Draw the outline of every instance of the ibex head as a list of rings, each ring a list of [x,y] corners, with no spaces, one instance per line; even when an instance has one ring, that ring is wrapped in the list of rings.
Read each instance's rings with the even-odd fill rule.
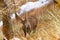
[[[23,29],[25,35],[25,37],[27,33],[30,34],[33,30],[33,33],[36,29],[37,25],[38,22],[36,17],[34,16],[32,16],[26,17],[26,15],[24,20],[20,17],[17,16],[18,19],[22,21],[21,22],[23,25],[22,29]]]

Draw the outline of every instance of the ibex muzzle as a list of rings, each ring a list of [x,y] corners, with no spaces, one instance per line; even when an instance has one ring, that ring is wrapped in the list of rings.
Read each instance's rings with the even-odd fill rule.
[[[27,32],[29,35],[33,30],[33,33],[36,29],[37,25],[38,22],[36,17],[34,16],[30,16],[27,18],[24,19],[26,20],[22,20],[22,18],[18,17],[19,20],[20,18],[22,25],[23,23],[23,27],[22,28],[24,32],[24,33],[26,37]]]
[[[25,37],[27,33],[30,34],[33,30],[33,33],[36,29],[37,25],[37,19],[34,17],[29,17],[28,19],[24,20],[23,25],[23,30],[25,34]]]

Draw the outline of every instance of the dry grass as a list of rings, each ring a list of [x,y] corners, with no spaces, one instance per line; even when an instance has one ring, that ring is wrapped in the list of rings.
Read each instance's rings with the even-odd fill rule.
[[[32,16],[36,16],[38,20],[38,24],[36,29],[36,32],[35,33],[31,32],[31,34],[29,35],[27,34],[27,36],[26,37],[24,37],[24,34],[23,31],[21,27],[24,26],[20,23],[20,20],[17,21],[16,19],[15,21],[11,22],[12,24],[14,24],[12,27],[13,27],[13,30],[14,30],[14,35],[22,39],[21,40],[60,40],[60,9],[55,10],[54,8],[53,5],[50,4],[50,5],[41,8],[35,9],[29,12],[28,12],[30,16],[32,15]],[[0,31],[0,40],[2,40],[3,39],[3,34],[2,34],[2,31]],[[24,16],[25,16],[25,14],[24,15],[22,15],[22,18],[24,19],[25,17]],[[13,23],[13,22],[15,22]],[[28,17],[28,16],[27,17]],[[15,23],[15,24],[14,23]],[[17,27],[18,26],[18,27]]]

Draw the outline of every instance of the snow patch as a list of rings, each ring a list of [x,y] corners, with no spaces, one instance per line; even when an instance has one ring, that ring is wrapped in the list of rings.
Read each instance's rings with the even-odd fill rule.
[[[22,40],[19,38],[15,37],[10,40]]]
[[[45,2],[49,0],[47,0],[38,0],[41,2]]]
[[[4,26],[3,25],[3,21],[0,21],[0,27]]]
[[[16,18],[15,14],[13,14],[9,17],[11,17],[11,19],[15,19]]]
[[[20,7],[20,9],[18,13],[16,14],[20,15],[24,13],[32,10],[33,9],[38,8],[44,6],[44,5],[49,3],[51,1],[49,0],[38,0],[40,1],[32,2],[28,2]]]

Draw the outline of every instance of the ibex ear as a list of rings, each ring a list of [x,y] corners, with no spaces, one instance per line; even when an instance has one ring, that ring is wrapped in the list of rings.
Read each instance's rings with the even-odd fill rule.
[[[15,13],[16,17],[17,20],[21,21],[22,24],[24,21],[22,18]]]

